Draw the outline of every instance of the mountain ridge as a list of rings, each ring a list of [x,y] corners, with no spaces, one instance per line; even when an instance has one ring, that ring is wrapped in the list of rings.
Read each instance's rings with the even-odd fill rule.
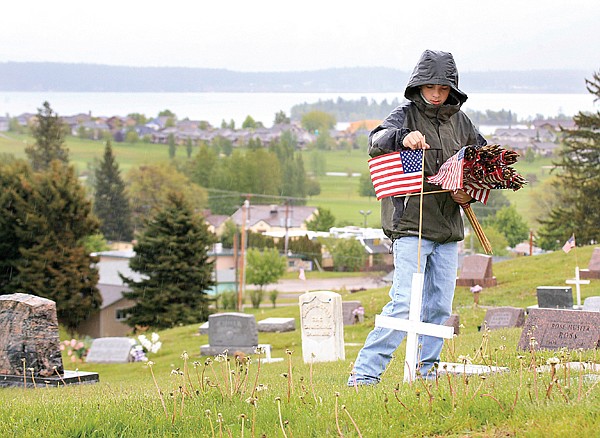
[[[2,62],[0,66],[0,91],[104,92],[291,92],[389,92],[403,89],[411,72],[383,67],[350,67],[315,70],[279,72],[244,72],[215,68],[173,67],[142,67],[46,62]],[[469,71],[461,74],[460,87],[470,92],[537,93],[586,93],[585,79],[592,76],[593,72],[566,70],[533,70]]]

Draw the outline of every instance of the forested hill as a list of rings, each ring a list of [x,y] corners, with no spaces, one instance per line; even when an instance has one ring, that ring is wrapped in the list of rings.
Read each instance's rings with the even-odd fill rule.
[[[347,68],[286,72],[238,72],[222,69],[155,67],[131,67],[88,64],[6,62],[0,64],[0,91],[138,92],[389,92],[403,89],[411,72],[387,68]],[[573,70],[542,70],[520,71],[503,71],[465,72],[461,74],[461,87],[469,92],[586,93],[585,78],[591,78],[593,72]]]

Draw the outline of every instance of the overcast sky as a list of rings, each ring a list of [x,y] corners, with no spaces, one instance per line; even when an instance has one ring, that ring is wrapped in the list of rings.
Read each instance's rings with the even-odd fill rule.
[[[411,71],[423,49],[452,51],[461,71],[553,69],[582,69],[591,72],[600,70],[600,0],[493,0],[447,0],[443,1],[409,0],[364,1],[348,0],[305,0],[292,2],[283,0],[177,0],[165,1],[103,0],[96,2],[77,0],[7,0],[1,6],[0,43],[0,61],[44,61],[139,66],[174,66],[220,68],[238,71],[287,71],[362,66],[382,66]]]

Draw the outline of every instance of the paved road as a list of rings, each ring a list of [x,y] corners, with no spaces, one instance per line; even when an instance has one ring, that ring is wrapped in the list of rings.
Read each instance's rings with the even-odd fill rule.
[[[299,280],[301,279],[281,280],[278,283],[269,285],[264,288],[268,291],[276,290],[283,294],[297,294],[309,291],[322,290],[326,290],[337,291],[344,288],[350,291],[354,291],[384,287],[388,284],[379,277],[345,277],[341,278],[315,279]]]

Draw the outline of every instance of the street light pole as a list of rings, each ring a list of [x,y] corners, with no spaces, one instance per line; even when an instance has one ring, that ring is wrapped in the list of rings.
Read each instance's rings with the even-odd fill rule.
[[[365,210],[367,211],[361,210],[359,212],[364,218],[364,227],[362,228],[367,228],[367,216],[371,214],[372,213],[371,210]]]

